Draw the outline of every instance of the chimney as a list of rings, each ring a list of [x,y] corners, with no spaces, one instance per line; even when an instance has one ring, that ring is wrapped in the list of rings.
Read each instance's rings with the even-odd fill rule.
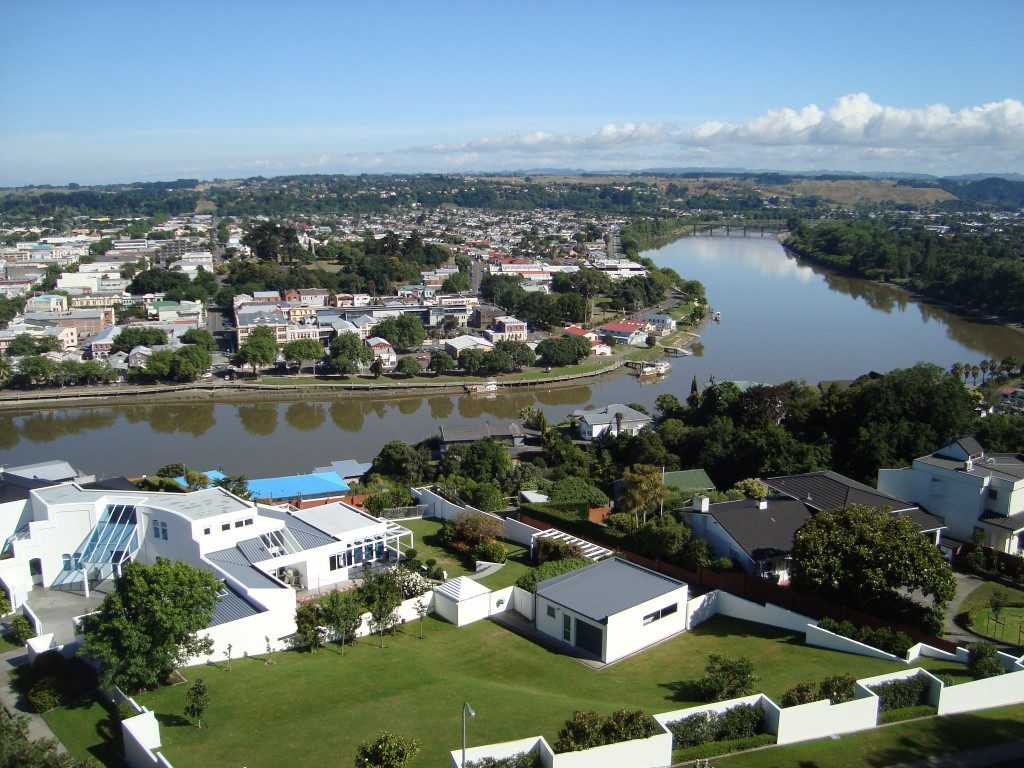
[[[692,508],[696,511],[707,513],[709,510],[710,500],[708,496],[701,494],[697,494],[693,497],[692,504]]]
[[[964,463],[964,471],[969,472],[973,470],[973,462],[972,458],[968,457]]]

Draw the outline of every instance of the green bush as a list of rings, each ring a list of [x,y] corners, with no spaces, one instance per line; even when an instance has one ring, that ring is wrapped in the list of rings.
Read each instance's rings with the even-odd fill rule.
[[[486,758],[476,761],[467,761],[466,768],[542,768],[543,764],[540,755],[539,749],[535,748],[529,752],[522,752],[506,758]]]
[[[848,621],[839,621],[829,618],[824,618],[819,623],[820,628],[862,643],[897,656],[905,657],[908,650],[914,644],[911,638],[903,632],[886,627],[876,629],[865,626],[858,626]]]
[[[754,736],[730,741],[712,742],[680,750],[673,750],[673,763],[679,763],[708,758],[774,744],[776,740],[776,736],[772,734],[761,734]]]
[[[909,678],[882,683],[871,687],[872,691],[880,698],[880,711],[889,711],[914,707],[925,703],[929,687],[929,681],[922,675],[918,674]]]
[[[670,723],[666,726],[673,736],[673,744],[675,749],[694,747],[714,742],[733,741],[757,736],[763,732],[763,712],[761,706],[754,704],[746,704],[732,707],[719,713],[713,712],[702,712]]]
[[[802,681],[793,686],[784,693],[781,700],[781,707],[787,707],[796,706],[809,703],[818,700],[818,687],[808,681]]]
[[[23,615],[17,615],[10,620],[10,627],[7,633],[7,638],[13,643],[17,645],[23,645],[30,639],[37,636],[29,620]]]
[[[987,643],[981,642],[975,642],[968,646],[969,652],[968,669],[975,680],[997,676],[1003,674],[1005,670],[997,655],[995,647]]]
[[[832,704],[837,704],[853,700],[855,696],[855,691],[856,679],[849,675],[834,675],[823,680],[819,688],[819,699],[829,699]]]
[[[695,684],[705,700],[712,702],[739,697],[751,693],[759,678],[753,674],[753,664],[749,658],[743,657],[732,659],[716,654],[711,654],[705,669],[706,675]]]
[[[536,541],[535,557],[539,564],[552,560],[558,560],[572,558],[582,558],[584,555],[582,548],[578,545],[573,543],[546,537],[541,537]]]
[[[581,558],[568,559],[549,561],[531,570],[519,578],[515,585],[530,592],[536,592],[537,584],[551,578],[592,564],[590,560]]]
[[[660,728],[655,719],[642,710],[629,710],[621,709],[606,717],[591,711],[575,711],[571,718],[567,720],[558,734],[554,747],[557,753],[578,751],[613,743],[648,738],[658,733]]]
[[[38,679],[31,687],[26,695],[26,698],[30,711],[37,714],[49,711],[65,704],[70,700],[69,686],[65,680],[51,676]]]
[[[116,706],[114,711],[118,723],[136,716],[137,714],[134,708],[130,706],[127,702],[121,701]]]
[[[505,563],[507,556],[507,551],[504,545],[496,540],[477,544],[474,551],[474,556],[478,560],[495,563]]]
[[[54,649],[38,655],[32,665],[32,674],[35,679],[41,679],[47,677],[59,677],[63,672],[67,662],[58,650]]]

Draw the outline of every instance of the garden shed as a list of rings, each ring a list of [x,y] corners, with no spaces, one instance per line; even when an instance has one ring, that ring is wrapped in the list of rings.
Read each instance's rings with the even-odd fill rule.
[[[490,615],[490,597],[491,591],[477,582],[465,576],[460,576],[446,581],[434,589],[435,596],[434,609],[438,615],[457,626],[462,626],[486,618]]]

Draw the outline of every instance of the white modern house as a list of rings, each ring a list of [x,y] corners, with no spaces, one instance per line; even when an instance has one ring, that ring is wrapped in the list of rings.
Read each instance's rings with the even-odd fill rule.
[[[218,487],[183,494],[85,488],[73,481],[29,490],[27,499],[0,507],[1,523],[6,536],[0,561],[0,584],[17,608],[59,589],[73,605],[67,619],[74,615],[74,600],[81,599],[81,615],[96,606],[89,594],[109,588],[109,581],[129,562],[153,563],[159,557],[183,561],[212,571],[222,582],[221,598],[208,631],[215,643],[214,655],[221,655],[229,642],[235,654],[265,652],[267,636],[279,648],[281,639],[293,633],[297,590],[321,588],[349,580],[367,566],[399,561],[403,549],[412,546],[413,534],[401,526],[375,517],[342,502],[294,512],[243,500]]]
[[[607,431],[616,436],[623,434],[634,435],[653,423],[651,417],[623,404],[611,404],[599,409],[580,409],[573,412],[570,417],[576,423],[580,437],[585,440],[594,440]]]
[[[687,629],[688,585],[617,557],[602,560],[584,568],[554,577],[537,585],[534,615],[535,626],[539,631],[606,663],[616,661]]]
[[[946,538],[969,543],[975,530],[982,531],[986,545],[998,551],[1011,554],[1024,554],[1024,454],[988,453],[973,437],[961,437],[933,453],[915,459],[910,468],[878,470],[878,491],[913,501],[935,514],[944,517],[947,528]]]

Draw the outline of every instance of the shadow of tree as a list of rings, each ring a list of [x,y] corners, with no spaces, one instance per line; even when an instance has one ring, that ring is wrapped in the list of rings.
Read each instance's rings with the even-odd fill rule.
[[[192,727],[193,725],[190,721],[181,715],[165,713],[156,713],[155,716],[160,725],[170,727],[183,727],[185,726]]]
[[[696,706],[701,704],[706,703],[696,680],[691,680],[663,683],[659,683],[658,687],[667,690],[669,693],[666,698],[673,701],[686,703],[690,703]]]

